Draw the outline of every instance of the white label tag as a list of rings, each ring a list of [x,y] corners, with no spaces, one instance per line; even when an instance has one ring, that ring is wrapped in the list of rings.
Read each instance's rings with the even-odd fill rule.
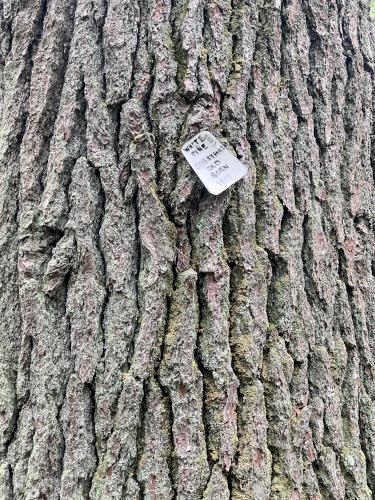
[[[182,148],[182,152],[184,156],[210,193],[216,195],[221,193],[244,176],[247,172],[247,167],[243,164],[208,131],[202,131],[185,143]]]

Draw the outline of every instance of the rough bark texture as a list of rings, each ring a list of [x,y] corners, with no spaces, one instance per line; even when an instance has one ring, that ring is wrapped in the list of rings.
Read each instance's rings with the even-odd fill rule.
[[[248,500],[279,499],[371,499],[375,493],[375,416],[374,91],[373,36],[367,1],[345,0],[1,0],[0,108],[2,117],[0,150],[0,499]],[[179,152],[183,142],[202,129],[210,130],[230,147],[249,168],[249,176],[219,197],[208,195]]]

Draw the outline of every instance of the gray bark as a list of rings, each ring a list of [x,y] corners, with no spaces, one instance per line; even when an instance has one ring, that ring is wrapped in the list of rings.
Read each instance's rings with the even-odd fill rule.
[[[375,108],[373,34],[368,3],[358,0],[1,0],[0,5],[0,457],[0,499],[138,499],[159,500],[370,499],[375,495],[375,393],[374,112]],[[182,144],[200,130],[211,130],[250,168],[247,177],[218,197],[209,195],[179,152]]]

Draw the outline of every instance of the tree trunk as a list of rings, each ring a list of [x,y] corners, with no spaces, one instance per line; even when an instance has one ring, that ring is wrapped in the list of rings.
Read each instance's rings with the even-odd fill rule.
[[[373,33],[367,1],[358,0],[56,0],[3,0],[0,4],[1,38],[0,79],[1,138],[0,169],[0,499],[142,499],[156,500],[369,499],[375,495],[375,423],[374,80]],[[182,144],[200,130],[210,130],[250,168],[247,176],[220,196],[209,195],[180,153]]]

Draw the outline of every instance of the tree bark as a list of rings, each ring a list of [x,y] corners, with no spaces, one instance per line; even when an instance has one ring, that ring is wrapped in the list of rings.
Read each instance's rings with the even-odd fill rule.
[[[0,3],[0,105],[2,121],[0,147],[0,499],[248,500],[371,499],[375,493],[375,414],[374,85],[373,31],[367,2],[356,0],[5,0]],[[250,170],[243,180],[217,197],[209,195],[180,153],[182,144],[200,130],[208,130],[223,141]]]

